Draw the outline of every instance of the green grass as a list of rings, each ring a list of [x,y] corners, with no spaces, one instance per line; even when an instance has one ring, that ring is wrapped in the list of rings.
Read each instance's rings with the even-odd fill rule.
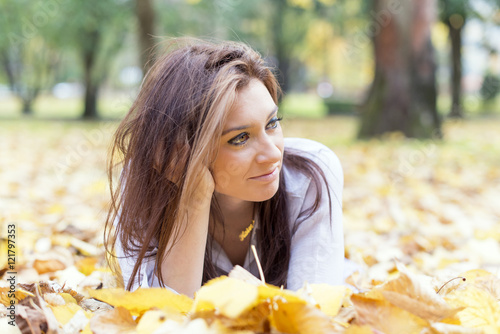
[[[280,109],[285,118],[292,118],[313,119],[324,118],[327,114],[327,110],[321,98],[314,94],[306,93],[292,93],[285,96],[280,106]],[[36,100],[33,106],[33,113],[32,118],[49,119],[79,119],[83,110],[83,103],[81,99],[58,99],[49,95],[43,95]],[[98,107],[100,117],[107,119],[114,119],[123,117],[130,107],[133,101],[132,96],[122,95],[116,95],[110,96],[109,94],[104,96],[99,100]],[[464,108],[467,116],[478,116],[496,114],[500,114],[500,97],[486,104],[484,104],[478,95],[472,95],[470,94],[464,97]],[[21,117],[21,105],[19,101],[11,96],[7,98],[0,98],[0,119],[13,119]],[[440,115],[447,115],[451,106],[451,101],[450,97],[442,94],[438,97],[437,105]]]
[[[310,94],[287,94],[281,103],[280,110],[284,116],[293,118],[297,117],[306,118],[321,118],[325,116],[327,112],[326,107],[323,103],[322,99],[316,95]]]
[[[52,96],[45,95],[38,98],[33,105],[33,111],[32,118],[47,119],[77,119],[81,116],[83,108],[83,104],[81,99],[58,99]],[[311,94],[290,94],[285,97],[280,108],[284,116],[293,118],[297,117],[306,118],[320,118],[326,115],[326,109],[319,97]],[[105,118],[120,118],[124,116],[133,102],[132,98],[125,96],[118,96],[114,97],[106,96],[99,100],[98,108],[100,117]],[[13,119],[21,117],[21,104],[16,98],[4,98],[0,100],[0,119]]]
[[[68,99],[59,99],[49,95],[45,95],[38,98],[33,105],[33,114],[28,117],[40,119],[79,119],[83,111],[83,100],[74,98]],[[130,97],[122,96],[110,97],[108,96],[99,100],[98,105],[99,116],[105,119],[110,118],[121,118],[128,110],[133,101]],[[5,98],[0,100],[0,119],[13,119],[22,117],[21,112],[21,104],[16,98]]]

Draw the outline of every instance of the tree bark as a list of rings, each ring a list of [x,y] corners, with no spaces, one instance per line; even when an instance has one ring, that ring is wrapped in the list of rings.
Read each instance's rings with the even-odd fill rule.
[[[85,88],[84,105],[84,110],[82,116],[83,119],[94,119],[98,118],[97,103],[97,98],[99,87],[99,82],[95,78],[94,73],[99,42],[100,36],[99,32],[96,30],[88,35],[87,46],[83,48],[82,53],[83,51],[84,75],[84,84]]]
[[[32,113],[32,100],[27,99],[23,99],[22,102],[22,114],[25,115],[31,115]]]
[[[86,84],[85,94],[84,101],[84,109],[82,117],[84,119],[98,119],[97,103],[98,91],[98,87],[92,84],[88,85]]]
[[[154,61],[154,55],[153,51],[154,46],[154,42],[153,38],[154,34],[155,14],[151,0],[135,0],[135,10],[139,25],[139,33],[140,57],[143,73],[147,73],[149,69]]]
[[[274,12],[272,18],[273,42],[278,69],[277,78],[284,96],[284,94],[289,90],[289,76],[290,60],[289,53],[287,49],[287,44],[285,41],[283,29],[284,23],[284,15],[287,5],[286,0],[275,0]]]
[[[20,100],[22,105],[21,110],[23,115],[33,115],[33,110],[32,106],[34,101],[38,95],[40,89],[38,88],[22,87],[23,84],[20,79],[21,74],[20,74],[22,63],[14,63],[20,59],[16,59],[6,51],[4,49],[0,54],[0,58],[7,77],[7,78],[11,92]]]
[[[455,28],[448,19],[447,25],[449,29],[451,44],[452,77],[451,79],[452,107],[448,117],[462,118],[463,117],[461,80],[462,82],[462,61],[461,57],[462,39],[462,35],[463,25],[459,27]]]
[[[375,63],[375,76],[366,100],[362,109],[361,121],[358,137],[363,138],[376,137],[388,132],[402,132],[406,137],[428,138],[441,136],[440,121],[437,113],[436,102],[437,92],[436,85],[434,52],[430,38],[430,31],[434,18],[435,0],[415,0],[399,2],[396,8],[392,0],[374,0],[374,19],[372,26]]]

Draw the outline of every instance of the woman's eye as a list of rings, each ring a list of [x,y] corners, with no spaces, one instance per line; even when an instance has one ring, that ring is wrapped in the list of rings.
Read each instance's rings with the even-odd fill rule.
[[[277,118],[276,117],[272,119],[271,120],[268,124],[267,127],[267,129],[273,129],[277,127],[280,120],[281,122],[282,118],[281,117]]]
[[[241,145],[245,143],[248,139],[249,137],[248,133],[242,133],[227,142],[233,145]]]

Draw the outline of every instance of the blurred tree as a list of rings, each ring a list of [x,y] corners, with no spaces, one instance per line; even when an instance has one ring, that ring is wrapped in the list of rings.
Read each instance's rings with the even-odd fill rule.
[[[242,41],[262,52],[263,56],[276,66],[278,70],[276,74],[284,91],[288,90],[290,74],[291,59],[304,35],[307,25],[302,23],[310,20],[310,14],[302,15],[305,11],[299,7],[289,4],[289,0],[255,0],[251,1],[237,0],[185,0],[158,3],[159,14],[159,22],[163,33],[172,36],[201,36],[218,40],[228,39]]]
[[[290,48],[293,44],[287,43],[284,32],[286,31],[284,26],[285,24],[285,17],[288,5],[286,0],[273,0],[273,4],[271,22],[271,28],[272,44],[274,48],[274,56],[275,54],[278,70],[277,77],[283,93],[287,92],[289,88],[289,75],[290,61],[289,57],[291,52]]]
[[[97,102],[99,90],[110,70],[110,66],[114,57],[120,49],[132,19],[133,7],[132,0],[89,0],[85,1],[75,0],[68,0],[60,6],[61,17],[57,22],[59,32],[52,36],[59,44],[63,48],[76,51],[79,56],[83,70],[83,83],[85,88],[84,99],[84,108],[81,118],[90,119],[98,118]]]
[[[302,79],[298,76],[303,66],[299,60],[300,54],[304,54],[303,50],[308,32],[311,25],[317,20],[319,16],[326,20],[330,19],[328,10],[333,4],[335,0],[272,0],[268,16],[271,46],[278,70],[276,74],[282,90],[284,94],[289,91],[291,87],[291,82],[296,83]],[[324,53],[320,52],[315,56],[321,59],[325,57]]]
[[[497,76],[491,73],[487,73],[484,77],[480,92],[484,104],[487,104],[492,102],[497,96],[500,92],[500,78]]]
[[[34,6],[27,0],[12,1],[0,0],[0,11],[5,14],[0,16],[0,53],[0,62],[12,92],[21,102],[22,114],[31,114],[33,110],[32,105],[42,90],[48,88],[53,82],[53,73],[59,62],[61,56],[44,36],[50,28],[51,20],[56,14],[53,7],[48,7],[41,4]]]
[[[154,45],[155,19],[156,18],[152,0],[135,0],[135,11],[139,26],[138,25],[138,30],[140,50],[140,56],[143,73],[147,73],[147,72],[154,61],[154,56],[153,51]]]
[[[380,135],[387,132],[400,131],[407,137],[428,138],[435,136],[441,137],[440,121],[436,108],[436,100],[437,94],[435,72],[436,68],[432,43],[430,37],[430,28],[434,20],[435,6],[435,0],[416,0],[400,2],[396,2],[389,0],[374,0],[373,20],[369,29],[372,33],[375,61],[375,76],[366,100],[362,109],[361,122],[358,134],[359,138],[367,138]]]
[[[440,20],[448,27],[451,46],[451,55],[452,73],[451,80],[452,106],[449,115],[451,117],[463,117],[462,96],[462,90],[461,86],[462,76],[462,34],[468,15],[468,0],[439,0],[440,9]]]

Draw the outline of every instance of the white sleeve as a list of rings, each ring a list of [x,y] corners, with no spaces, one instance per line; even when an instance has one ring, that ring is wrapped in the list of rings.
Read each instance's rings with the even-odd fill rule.
[[[124,283],[126,289],[132,276],[133,269],[138,258],[134,256],[126,256],[121,243],[120,238],[116,238],[115,251],[121,271]],[[144,259],[139,271],[139,280],[136,278],[132,286],[131,291],[138,289],[139,287],[146,288],[150,286],[147,272],[148,262]],[[154,260],[153,265],[154,267]]]
[[[155,264],[155,257],[149,258],[144,258],[139,271],[139,279],[136,278],[133,284],[132,283],[131,291],[134,291],[139,288],[159,287],[161,286],[157,276],[154,272]],[[115,250],[121,270],[125,288],[127,287],[132,275],[133,269],[137,260],[137,257],[131,256],[126,257],[123,250],[121,243],[118,238],[115,245]],[[178,292],[167,286],[163,287],[173,292],[178,294]]]
[[[291,254],[288,275],[288,289],[296,290],[302,287],[304,283],[324,283],[332,285],[344,285],[344,243],[342,221],[342,203],[343,173],[339,158],[329,149],[323,146],[314,156],[306,155],[319,165],[325,175],[330,191],[330,199],[326,191],[326,186],[320,177],[322,187],[321,194],[321,200],[317,211],[307,218],[301,217],[294,223],[299,225],[291,239]],[[305,210],[313,205],[316,197],[316,188],[315,183],[311,181],[306,192],[301,210]],[[329,200],[331,204],[332,215],[330,220],[330,209]]]
[[[160,287],[160,283],[154,272],[155,266],[155,260],[154,256],[149,258],[144,258],[139,269],[138,276],[134,277],[134,281],[131,288],[131,292],[139,288]],[[127,287],[131,278],[134,267],[137,261],[137,256],[126,256],[120,238],[117,236],[115,243],[115,252],[122,275],[125,289]],[[121,211],[120,210],[114,222],[115,227],[118,222]],[[125,184],[125,175],[124,173],[125,169],[123,169],[120,178],[123,178]],[[169,287],[165,287],[176,293],[176,291]]]

